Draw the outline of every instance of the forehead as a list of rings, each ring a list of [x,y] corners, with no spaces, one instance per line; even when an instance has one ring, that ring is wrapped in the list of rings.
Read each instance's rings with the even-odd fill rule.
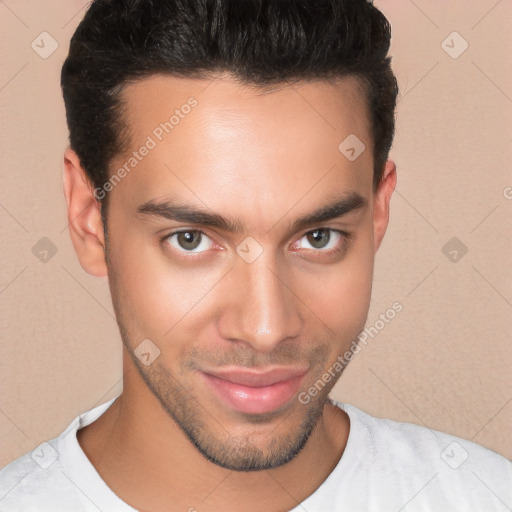
[[[150,148],[137,157],[136,167],[123,184],[124,197],[132,203],[170,193],[188,200],[200,199],[210,207],[215,208],[215,202],[225,205],[229,199],[256,209],[269,208],[277,202],[290,206],[307,194],[310,199],[348,190],[367,195],[371,192],[373,169],[372,146],[365,95],[358,79],[351,77],[329,82],[320,80],[280,86],[270,92],[253,87],[243,86],[226,76],[208,80],[188,79],[171,76],[154,76],[127,85],[122,93],[124,119],[129,128],[129,149],[113,161],[112,170],[122,166],[144,145]],[[367,148],[354,162],[340,152],[339,146],[347,137],[355,135]]]
[[[330,80],[312,80],[289,84],[280,84],[266,89],[253,85],[242,85],[229,75],[222,74],[210,79],[199,79],[183,78],[167,75],[156,75],[130,83],[124,87],[120,96],[124,104],[124,117],[136,137],[150,132],[155,122],[167,121],[173,113],[187,115],[189,109],[185,107],[192,97],[198,102],[193,117],[201,124],[207,121],[209,126],[222,126],[224,121],[241,131],[251,126],[255,128],[264,120],[266,125],[260,127],[270,131],[281,124],[289,124],[293,130],[292,121],[312,122],[310,131],[324,132],[328,129],[341,135],[348,131],[357,132],[364,138],[369,132],[369,119],[366,94],[361,80],[352,76]]]

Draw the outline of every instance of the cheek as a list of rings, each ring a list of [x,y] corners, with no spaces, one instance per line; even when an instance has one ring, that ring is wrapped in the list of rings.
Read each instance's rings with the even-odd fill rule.
[[[120,313],[133,330],[145,337],[160,339],[167,335],[171,336],[175,326],[193,322],[195,316],[200,311],[202,302],[222,276],[221,268],[178,263],[167,255],[163,247],[151,244],[145,239],[132,243],[128,242],[116,243],[112,240],[111,261],[115,276],[115,285],[112,290],[121,309]],[[118,241],[124,240],[119,236]]]
[[[324,267],[321,272],[311,273],[302,278],[302,295],[307,298],[306,302],[311,309],[331,330],[330,334],[337,339],[347,340],[356,337],[364,326],[368,312],[371,294],[374,258],[373,247],[373,241],[371,233],[363,234],[361,233],[341,261],[333,265]]]

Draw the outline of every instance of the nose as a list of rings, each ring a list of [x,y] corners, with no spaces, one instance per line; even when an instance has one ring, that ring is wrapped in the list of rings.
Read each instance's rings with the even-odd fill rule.
[[[227,301],[224,305],[219,323],[219,330],[222,337],[227,340],[248,343],[255,351],[264,352],[272,352],[282,341],[297,337],[301,333],[302,319],[300,310],[302,302],[294,292],[284,273],[279,271],[275,264],[271,266],[270,258],[265,258],[265,252],[255,261],[249,264],[240,258],[234,263],[235,267],[229,274],[229,281],[223,284],[228,287],[225,296]]]

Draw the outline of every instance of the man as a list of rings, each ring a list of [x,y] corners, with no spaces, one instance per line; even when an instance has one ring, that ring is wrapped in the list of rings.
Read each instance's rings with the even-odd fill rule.
[[[355,407],[330,400],[329,393],[354,352],[368,312],[375,254],[387,228],[390,199],[396,183],[396,167],[388,157],[393,137],[397,88],[388,57],[390,27],[381,12],[362,0],[272,1],[96,0],[74,34],[61,77],[71,143],[65,154],[64,187],[72,240],[83,269],[94,276],[107,276],[123,343],[124,385],[122,395],[77,417],[61,435],[8,465],[0,475],[0,510],[103,511],[160,511],[507,510],[512,506],[512,464],[500,455],[470,442],[422,427],[374,418]]]

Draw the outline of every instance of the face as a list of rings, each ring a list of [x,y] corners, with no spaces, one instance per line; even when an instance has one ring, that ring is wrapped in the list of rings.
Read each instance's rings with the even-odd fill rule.
[[[284,87],[264,95],[261,90],[241,87],[225,76],[212,81],[153,76],[125,87],[125,119],[130,129],[130,148],[112,162],[111,171],[120,178],[111,180],[108,215],[108,277],[115,310],[126,351],[146,385],[165,410],[205,457],[223,467],[244,471],[277,467],[292,459],[301,450],[320,419],[328,396],[341,371],[315,393],[309,393],[363,330],[369,306],[374,256],[385,229],[390,190],[372,190],[373,162],[368,117],[364,97],[356,79],[349,78],[333,83],[319,81]],[[367,147],[354,161],[347,158],[337,147],[350,134],[356,135]],[[136,356],[142,340],[151,361],[147,366]]]

